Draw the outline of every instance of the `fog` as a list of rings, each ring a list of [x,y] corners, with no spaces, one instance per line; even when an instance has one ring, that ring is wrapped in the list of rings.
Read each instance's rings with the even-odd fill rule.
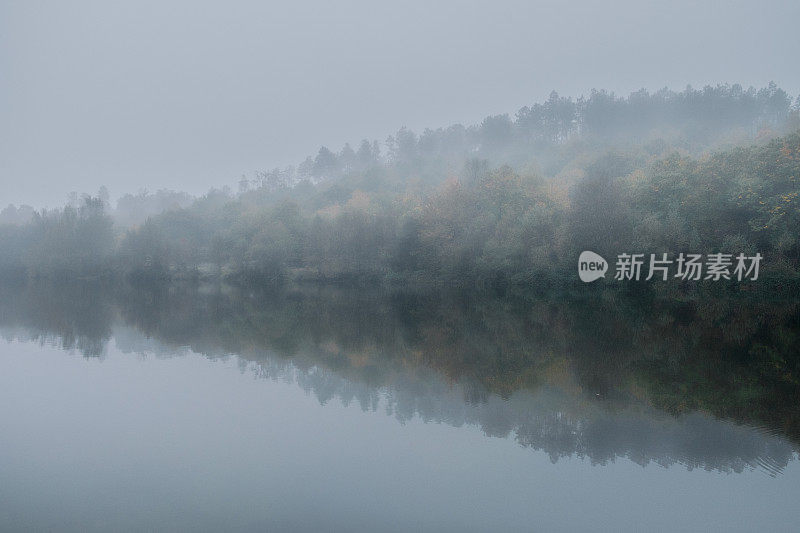
[[[792,1],[697,6],[696,2],[569,2],[408,2],[378,5],[373,2],[297,2],[281,5],[254,1],[224,2],[18,2],[0,3],[0,177],[3,193],[0,205],[27,203],[37,207],[63,205],[70,191],[91,192],[106,184],[113,198],[141,189],[172,188],[200,194],[213,186],[235,185],[241,173],[299,163],[323,144],[337,150],[347,141],[355,146],[363,138],[382,140],[404,125],[416,131],[455,123],[476,124],[487,114],[508,113],[546,99],[551,90],[576,98],[596,87],[625,95],[641,88],[652,90],[729,82],[762,87],[772,80],[793,96],[800,92],[800,72],[793,63],[800,44],[800,4]]]
[[[595,529],[614,531],[658,529],[794,530],[800,486],[800,180],[800,2],[427,2],[87,1],[69,2],[0,0],[0,382],[0,478],[0,530],[198,530],[432,530]]]

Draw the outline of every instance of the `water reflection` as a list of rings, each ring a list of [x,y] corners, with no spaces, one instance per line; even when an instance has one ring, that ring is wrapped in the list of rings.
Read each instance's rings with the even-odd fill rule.
[[[102,357],[110,341],[124,352],[170,357],[188,349],[214,359],[236,353],[242,364],[263,378],[294,382],[323,403],[336,399],[347,405],[356,402],[365,410],[385,410],[402,422],[417,416],[426,421],[480,427],[487,436],[514,437],[520,445],[548,453],[552,461],[576,455],[599,465],[623,457],[640,464],[674,465],[730,472],[757,468],[775,476],[796,456],[800,422],[796,355],[792,347],[799,328],[797,303],[704,295],[678,303],[651,297],[593,294],[590,298],[562,295],[517,302],[452,292],[409,292],[321,288],[298,288],[267,292],[226,287],[54,285],[30,284],[0,289],[0,332],[4,338],[54,344],[90,357]]]

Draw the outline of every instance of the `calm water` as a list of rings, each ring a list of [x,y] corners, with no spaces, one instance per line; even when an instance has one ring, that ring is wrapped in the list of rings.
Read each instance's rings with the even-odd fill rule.
[[[781,340],[798,332],[795,302],[724,301],[676,306],[597,295],[588,301],[546,300],[514,304],[456,295],[402,295],[349,290],[299,290],[262,293],[221,288],[29,287],[0,289],[0,412],[0,530],[82,530],[516,531],[547,530],[797,531],[800,519],[799,409],[792,348]]]

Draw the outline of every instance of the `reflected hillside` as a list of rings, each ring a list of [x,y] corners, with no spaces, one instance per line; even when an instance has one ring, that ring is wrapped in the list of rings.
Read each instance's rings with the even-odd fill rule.
[[[522,445],[547,452],[553,460],[574,455],[602,464],[621,456],[641,464],[681,465],[732,472],[759,467],[776,474],[793,458],[800,435],[798,358],[793,347],[799,331],[797,302],[759,299],[747,296],[698,293],[664,300],[651,294],[626,295],[598,290],[579,294],[561,293],[515,301],[448,291],[409,292],[308,287],[266,291],[217,286],[38,285],[32,284],[0,288],[0,332],[5,338],[56,344],[92,357],[102,356],[111,341],[124,352],[171,356],[191,350],[211,358],[239,355],[241,364],[264,378],[292,381],[324,402],[358,403],[363,409],[386,410],[402,422],[414,417],[454,425],[477,425],[489,436],[512,436]]]

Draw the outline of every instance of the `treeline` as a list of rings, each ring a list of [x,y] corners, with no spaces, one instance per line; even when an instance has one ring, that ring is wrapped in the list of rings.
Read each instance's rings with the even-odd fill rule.
[[[381,143],[364,139],[355,149],[348,143],[338,153],[323,146],[316,155],[307,157],[299,166],[256,172],[252,177],[243,176],[239,183],[240,191],[252,188],[280,189],[305,181],[316,183],[354,173],[373,170],[375,166],[399,166],[403,171],[426,174],[440,172],[468,157],[484,158],[494,165],[504,164],[521,165],[536,159],[548,166],[559,165],[552,149],[578,137],[591,143],[607,145],[633,142],[639,144],[644,140],[665,139],[686,149],[701,149],[728,136],[738,140],[755,137],[760,130],[777,128],[785,124],[793,110],[800,108],[800,96],[795,103],[785,91],[771,83],[766,87],[745,89],[739,84],[710,86],[699,89],[688,87],[679,93],[665,88],[652,94],[643,89],[624,98],[603,90],[593,90],[588,97],[573,98],[560,96],[555,92],[544,102],[521,108],[513,117],[506,114],[488,116],[479,124],[465,127],[459,123],[446,128],[425,129],[420,135],[404,127]],[[793,127],[800,127],[795,117]]]
[[[143,189],[134,194],[128,193],[117,199],[116,206],[112,206],[109,192],[105,187],[101,187],[96,196],[103,204],[103,211],[110,216],[117,227],[126,229],[141,224],[149,218],[169,210],[189,207],[196,199],[187,193],[161,189],[154,193]],[[36,211],[32,206],[24,204],[18,206],[10,204],[0,211],[0,225],[23,225],[31,223],[35,219]],[[88,195],[79,196],[75,191],[69,195],[66,207],[79,211]],[[39,213],[44,215],[47,211]]]
[[[255,187],[246,180],[238,194],[216,189],[197,199],[167,191],[124,196],[110,211],[107,191],[71,200],[63,210],[22,212],[25,221],[0,225],[0,270],[6,275],[41,277],[124,276],[150,279],[216,277],[274,283],[289,279],[340,280],[409,280],[501,286],[545,284],[573,278],[578,252],[588,249],[610,258],[620,253],[762,253],[766,278],[795,281],[800,270],[799,212],[800,132],[777,137],[778,132],[800,126],[787,94],[773,85],[757,91],[730,85],[682,92],[636,93],[625,99],[600,92],[576,101],[553,96],[546,102],[520,111],[515,119],[486,119],[449,158],[446,139],[454,127],[417,136],[406,130],[389,140],[388,160],[377,144],[365,142],[353,156],[364,164],[342,167],[341,154],[327,153],[317,162],[342,174],[334,179],[306,180],[291,186],[291,172],[276,171]],[[526,154],[560,113],[563,134],[546,135],[553,169],[515,163],[512,155],[495,165],[486,151]],[[739,128],[764,127],[761,138],[750,138],[750,147],[705,152],[714,142]],[[706,140],[685,141],[702,129]],[[654,136],[635,140],[642,131],[652,131]],[[9,217],[21,214],[17,208],[4,211]],[[672,123],[678,136],[667,141]],[[629,140],[615,140],[615,132]]]
[[[800,132],[761,145],[722,152],[699,159],[677,154],[650,162],[639,152],[611,152],[587,164],[582,176],[567,188],[564,183],[504,167],[445,182],[433,195],[388,197],[355,190],[344,200],[309,214],[291,200],[263,209],[242,196],[235,200],[219,193],[205,197],[190,209],[170,212],[151,220],[122,239],[118,253],[126,267],[138,273],[201,270],[256,279],[278,280],[286,276],[338,279],[357,277],[429,279],[456,283],[533,284],[574,275],[575,262],[580,251],[589,249],[611,258],[622,252],[657,253],[762,253],[766,273],[793,280],[800,269]]]
[[[100,197],[86,197],[77,208],[69,205],[61,210],[34,212],[29,223],[22,225],[0,225],[0,248],[5,252],[0,255],[0,269],[7,276],[63,276],[75,277],[108,275],[116,245],[116,237],[111,218],[105,212],[105,204]]]
[[[347,199],[309,214],[291,199],[269,207],[252,203],[247,195],[236,197],[220,191],[209,193],[188,208],[168,211],[117,237],[100,198],[86,198],[82,207],[35,214],[30,225],[0,227],[3,270],[37,276],[68,276],[118,273],[149,278],[220,276],[275,283],[288,277],[337,280],[358,278],[434,280],[455,283],[533,284],[574,277],[574,263],[579,252],[588,248],[608,257],[624,252],[761,253],[765,258],[764,273],[795,280],[800,269],[800,132],[761,145],[722,152],[699,159],[676,154],[641,166],[642,154],[611,152],[587,165],[583,176],[569,187],[534,174],[520,173],[506,166],[468,178],[446,181],[434,195],[383,197],[356,190]]]

